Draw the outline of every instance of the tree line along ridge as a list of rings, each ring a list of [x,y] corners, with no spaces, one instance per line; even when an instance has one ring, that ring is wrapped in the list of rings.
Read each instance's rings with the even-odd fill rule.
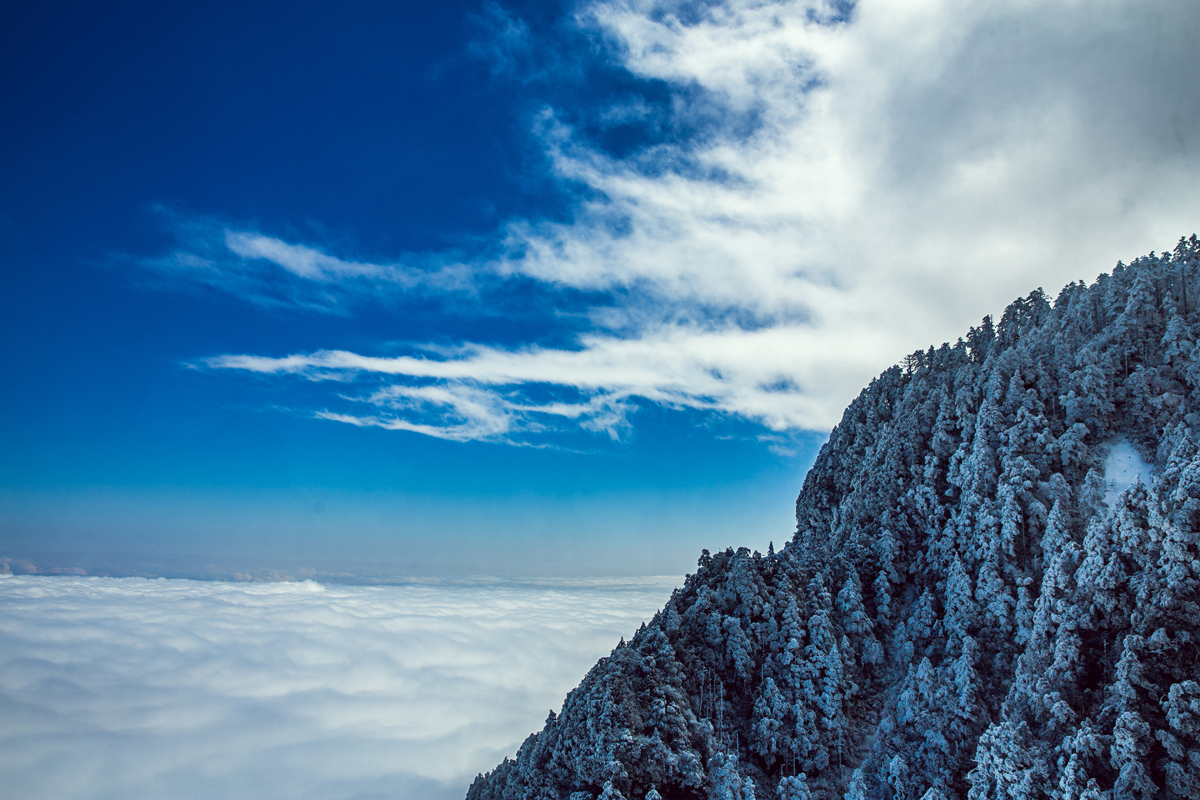
[[[818,800],[911,800],[1200,798],[1200,301],[1200,242],[1193,234],[1169,253],[1147,255],[1087,283],[1070,283],[1052,300],[1038,289],[952,343],[919,351],[877,377],[849,406],[807,475],[796,502],[796,535],[778,552],[703,552],[696,571],[652,620],[600,661],[516,753],[470,786],[467,800]],[[1105,468],[1116,445],[1131,447],[1153,472],[1117,492]]]

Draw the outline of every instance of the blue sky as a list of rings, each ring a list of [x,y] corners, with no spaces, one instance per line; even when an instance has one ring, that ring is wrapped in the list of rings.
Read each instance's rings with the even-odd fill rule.
[[[344,563],[403,572],[676,573],[690,568],[700,547],[779,544],[792,532],[791,504],[817,447],[859,387],[909,351],[945,341],[1039,284],[1053,292],[1196,230],[1200,216],[1197,12],[1186,3],[1108,3],[1102,15],[1074,3],[659,3],[629,2],[261,5],[9,3],[0,32],[0,91],[7,121],[0,129],[0,360],[0,553],[153,553],[320,567]]]

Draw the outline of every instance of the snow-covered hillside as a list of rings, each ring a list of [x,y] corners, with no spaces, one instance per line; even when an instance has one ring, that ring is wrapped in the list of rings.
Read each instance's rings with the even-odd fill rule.
[[[1170,254],[1142,258],[1088,285],[1070,284],[1052,302],[1040,289],[1010,305],[997,325],[987,319],[958,342],[916,353],[878,377],[849,407],[807,477],[797,502],[797,533],[780,553],[704,552],[697,571],[656,617],[594,667],[543,730],[469,790],[470,800],[717,798],[1104,798],[1200,798],[1200,351],[1200,243],[1193,235]]]

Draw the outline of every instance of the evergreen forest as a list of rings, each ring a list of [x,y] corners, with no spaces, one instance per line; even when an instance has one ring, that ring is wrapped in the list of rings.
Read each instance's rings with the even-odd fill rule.
[[[472,784],[467,800],[864,800],[1200,798],[1200,318],[1200,243],[1194,235],[1168,253],[1147,255],[1087,283],[1071,283],[1052,298],[1039,289],[1009,305],[997,323],[989,317],[956,342],[914,353],[879,376],[849,405],[805,479],[796,504],[797,532],[780,550],[703,552],[695,572],[651,621],[602,659],[518,752]],[[1137,477],[1121,481],[1114,464],[1126,452]]]

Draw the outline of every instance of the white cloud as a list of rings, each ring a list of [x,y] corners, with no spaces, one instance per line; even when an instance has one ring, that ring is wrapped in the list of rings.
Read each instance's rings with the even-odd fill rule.
[[[532,349],[516,351],[474,346],[448,358],[368,357],[344,351],[329,351],[274,359],[257,356],[221,356],[207,362],[213,367],[267,373],[294,373],[319,379],[362,373],[440,381],[436,386],[394,386],[358,399],[397,414],[413,409],[416,400],[451,408],[459,421],[444,430],[449,438],[489,438],[509,433],[520,419],[550,416],[595,422],[600,429],[615,430],[628,406],[623,402],[636,396],[669,406],[743,413],[776,430],[808,426],[812,419],[836,419],[841,401],[828,402],[828,394],[850,393],[858,388],[857,363],[847,363],[847,353],[866,357],[889,344],[865,329],[847,331],[838,351],[821,353],[826,344],[818,339],[810,326],[792,323],[750,331],[734,328],[706,331],[677,327],[641,332],[641,337],[587,336],[576,351]],[[502,391],[530,385],[550,385],[575,390],[580,401],[531,404],[501,395]],[[359,417],[359,423],[401,428],[406,424],[402,417]]]
[[[408,275],[397,268],[365,263],[344,261],[305,246],[289,244],[278,239],[260,234],[234,231],[225,231],[225,243],[229,251],[246,260],[261,259],[272,263],[299,277],[309,280],[322,282],[340,279],[361,277],[391,280],[406,284],[412,283]]]
[[[346,315],[361,298],[401,292],[414,293],[473,292],[472,271],[444,253],[434,261],[415,254],[402,263],[379,263],[341,259],[309,246],[291,243],[213,218],[184,216],[165,208],[158,209],[164,224],[180,242],[177,250],[163,257],[138,260],[139,267],[168,280],[222,291],[262,306],[294,308]]]
[[[1105,502],[1111,507],[1115,505],[1120,495],[1136,483],[1149,484],[1155,475],[1155,470],[1125,438],[1121,437],[1112,443],[1104,464],[1106,483]]]
[[[503,231],[499,254],[473,263],[475,274],[528,276],[554,286],[615,292],[616,306],[594,312],[595,329],[569,350],[467,346],[444,358],[377,358],[333,351],[273,359],[226,355],[211,366],[309,376],[387,375],[399,382],[394,395],[368,394],[368,413],[326,412],[328,418],[462,438],[509,438],[547,426],[542,418],[565,418],[612,432],[621,427],[628,397],[737,415],[773,428],[828,429],[860,386],[909,351],[954,339],[982,317],[1040,285],[1051,291],[1194,232],[1200,219],[1200,55],[1193,44],[1200,31],[1200,6],[1171,2],[938,2],[863,1],[848,24],[820,24],[830,14],[823,4],[737,0],[716,4],[685,24],[662,2],[602,0],[584,6],[579,21],[613,44],[625,67],[640,76],[662,80],[724,110],[731,125],[620,160],[586,147],[548,111],[539,128],[562,180],[585,184],[595,195],[569,224],[517,220]],[[310,249],[273,241],[255,252],[312,283],[362,278],[374,267],[342,262]],[[574,393],[539,405],[521,398],[532,384]],[[445,394],[438,401],[426,392],[430,382]]]
[[[461,798],[476,773],[493,767],[545,719],[592,664],[666,601],[675,579],[513,582],[375,587],[324,586],[310,582],[251,585],[177,580],[17,577],[0,577],[0,766],[6,794],[27,798],[368,798]]]

